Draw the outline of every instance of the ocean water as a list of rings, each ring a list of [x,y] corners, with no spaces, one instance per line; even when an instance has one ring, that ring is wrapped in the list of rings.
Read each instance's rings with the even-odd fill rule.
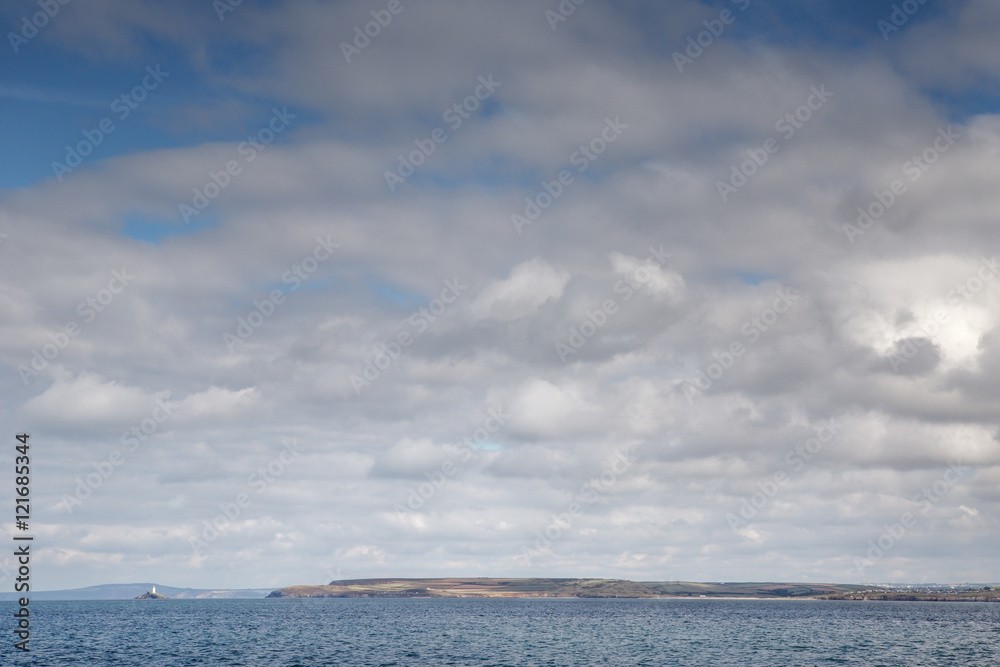
[[[296,599],[43,602],[31,604],[31,654],[14,651],[11,624],[12,603],[0,603],[4,620],[0,664],[127,666],[245,665],[254,667],[333,665],[368,666],[572,666],[613,665],[757,667],[848,665],[915,667],[928,666],[997,667],[1000,663],[1000,603],[978,603],[674,599],[642,600],[526,599]]]

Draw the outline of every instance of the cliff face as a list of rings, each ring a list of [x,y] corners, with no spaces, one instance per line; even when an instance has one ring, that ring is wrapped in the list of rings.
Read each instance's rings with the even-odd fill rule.
[[[872,592],[864,594],[824,596],[824,599],[841,600],[907,601],[937,601],[960,602],[1000,602],[1000,591],[964,591],[951,593],[941,592],[934,593],[930,592],[904,593],[897,592],[881,593]]]
[[[640,582],[612,579],[559,579],[439,578],[435,579],[367,579],[334,581],[324,586],[293,586],[272,591],[267,598],[391,597],[397,598],[512,597],[633,598],[677,597],[786,598],[803,598],[849,600],[1000,601],[1000,590],[983,589],[948,592],[928,590],[897,591],[881,587],[854,585],[788,583],[749,583]]]

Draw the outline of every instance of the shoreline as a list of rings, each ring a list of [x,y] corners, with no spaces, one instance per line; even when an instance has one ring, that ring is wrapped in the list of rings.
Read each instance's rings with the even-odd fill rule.
[[[366,579],[334,581],[326,585],[289,586],[272,591],[267,598],[525,598],[634,599],[816,600],[845,601],[968,601],[980,602],[1000,601],[1000,591],[986,585],[981,588],[947,589],[932,586],[925,589],[846,584],[765,583],[638,582],[618,579],[567,579],[445,578],[423,579],[399,578],[395,579]]]

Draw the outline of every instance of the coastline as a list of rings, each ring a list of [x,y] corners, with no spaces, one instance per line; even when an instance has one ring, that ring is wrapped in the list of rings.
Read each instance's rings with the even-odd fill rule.
[[[326,585],[305,585],[284,587],[273,591],[266,597],[271,599],[332,598],[494,598],[674,599],[773,600],[888,601],[933,601],[1000,602],[1000,591],[985,586],[979,589],[915,588],[900,589],[884,586],[840,584],[761,583],[642,582],[616,579],[560,579],[448,578],[424,579],[399,578],[395,579],[367,579],[334,581]]]

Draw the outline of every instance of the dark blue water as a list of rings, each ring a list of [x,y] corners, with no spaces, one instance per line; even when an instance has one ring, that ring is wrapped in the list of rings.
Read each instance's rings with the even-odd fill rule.
[[[160,666],[209,665],[285,666],[340,665],[364,666],[513,665],[619,665],[743,667],[850,665],[905,667],[935,666],[996,667],[1000,664],[1000,603],[778,601],[728,600],[362,599],[278,600],[200,600],[48,602],[32,603],[32,654],[17,653],[12,646],[11,603],[2,603],[4,633],[0,663],[33,665]]]

